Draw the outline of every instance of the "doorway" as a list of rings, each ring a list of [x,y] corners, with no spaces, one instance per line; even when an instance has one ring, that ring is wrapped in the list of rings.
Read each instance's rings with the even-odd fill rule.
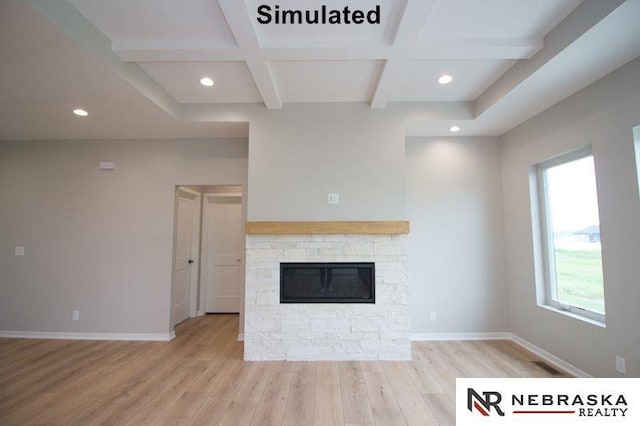
[[[172,292],[171,317],[173,327],[196,314],[198,271],[196,266],[199,255],[201,196],[199,192],[179,186],[176,190],[175,217],[175,225]]]
[[[242,187],[226,187],[224,188],[215,188],[204,194],[203,205],[203,220],[202,239],[203,261],[201,267],[201,280],[204,290],[204,308],[206,313],[239,313],[241,309],[244,271],[244,262],[245,242],[244,221],[242,215]]]
[[[174,233],[174,245],[171,317],[173,327],[188,318],[209,313],[241,313],[243,304],[245,245],[245,206],[242,185],[210,185],[192,186],[177,186],[176,191]]]

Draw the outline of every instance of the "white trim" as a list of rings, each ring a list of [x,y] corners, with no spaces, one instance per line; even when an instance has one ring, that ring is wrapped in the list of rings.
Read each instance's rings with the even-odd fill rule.
[[[592,376],[580,369],[522,338],[512,333],[504,332],[482,332],[478,333],[414,333],[410,336],[412,341],[448,341],[483,340],[510,340],[528,350],[544,360],[553,366],[571,375],[581,378],[590,378]]]
[[[636,168],[636,171],[638,183],[638,190],[639,190],[638,194],[640,197],[640,124],[639,126],[634,127],[632,133],[633,133]]]
[[[580,369],[539,347],[512,333],[511,336],[511,340],[543,359],[549,363],[565,372],[580,378],[590,378],[592,376]]]
[[[591,146],[587,145],[578,149],[559,155],[534,165],[537,176],[537,184],[538,206],[532,206],[532,216],[540,215],[534,220],[539,228],[532,231],[541,235],[541,245],[535,249],[540,251],[534,256],[540,256],[543,275],[541,275],[542,285],[536,286],[538,304],[554,308],[560,313],[571,313],[573,317],[579,319],[583,318],[590,322],[603,327],[606,322],[606,315],[601,313],[566,302],[561,302],[558,297],[556,278],[555,249],[553,223],[551,215],[551,203],[549,197],[547,171],[551,168],[565,165],[583,159],[591,157],[595,168],[595,158]],[[602,257],[602,249],[599,256]],[[596,178],[594,169],[594,178]]]
[[[228,193],[206,192],[202,194],[203,200],[201,220],[201,249],[200,253],[201,259],[199,273],[201,278],[199,295],[200,299],[200,308],[204,310],[204,314],[208,312],[207,297],[207,287],[208,283],[206,279],[210,274],[213,269],[213,265],[209,261],[211,248],[209,243],[212,226],[210,222],[210,218],[215,198],[240,198],[241,202],[241,218],[243,229],[246,222],[244,210],[245,210],[245,201],[242,190],[239,192]],[[241,279],[241,286],[240,305],[244,306],[244,274],[246,251],[246,247],[239,253],[242,260],[240,268],[241,272],[240,281]],[[235,186],[243,188],[242,184],[232,184],[228,186]],[[229,312],[214,312],[212,311],[208,313],[231,313]],[[243,235],[243,243],[245,239]]]
[[[190,198],[194,200],[200,197],[202,195],[198,192],[190,189],[185,187],[186,186],[178,186],[178,194],[182,193],[186,198]]]
[[[93,333],[71,332],[44,332],[20,331],[0,330],[0,337],[5,338],[49,339],[70,340],[108,340],[131,341],[170,341],[176,338],[175,332],[167,333]]]
[[[230,198],[228,197],[240,198],[243,196],[242,192],[235,192],[231,193],[205,193],[208,202],[212,202],[212,201],[208,199],[212,198]]]
[[[411,334],[411,341],[452,341],[456,340],[460,341],[469,340],[511,340],[511,334],[507,332],[473,332],[471,333],[415,333]]]
[[[410,336],[412,341],[477,340],[511,340],[549,363],[565,372],[580,378],[588,378],[593,377],[580,369],[520,337],[512,333],[500,332],[488,332],[486,333],[414,333]],[[90,333],[68,332],[41,332],[19,331],[0,330],[0,338],[54,339],[63,340],[106,340],[129,341],[170,341],[176,338],[175,331],[168,333]],[[238,333],[237,341],[244,341],[244,333]]]
[[[541,308],[546,309],[556,313],[570,317],[602,328],[606,328],[606,323],[598,321],[594,319],[587,317],[583,315],[577,314],[569,310],[558,309],[557,307],[545,304],[537,304]]]
[[[202,194],[203,197],[201,221],[201,250],[200,248],[201,260],[199,266],[199,275],[201,278],[199,288],[199,308],[205,313],[207,313],[207,288],[208,284],[207,279],[211,266],[208,261],[209,253],[208,233],[210,232],[209,216],[211,207],[210,204],[210,193],[206,192]]]
[[[190,273],[190,285],[189,308],[189,317],[193,318],[197,316],[198,302],[198,291],[200,275],[199,276],[200,269],[199,267],[200,261],[201,217],[202,203],[202,197],[200,193],[183,188],[179,188],[184,192],[191,193],[194,197],[195,208],[193,213],[192,236],[191,258],[196,262]]]
[[[197,316],[198,300],[199,298],[198,291],[200,275],[199,276],[201,220],[202,200],[202,194],[196,191],[191,190],[183,186],[177,186],[175,191],[174,212],[173,238],[172,259],[171,288],[170,290],[172,295],[175,283],[176,257],[178,206],[180,198],[188,199],[193,201],[194,205],[192,221],[191,246],[191,254],[190,259],[194,261],[189,274],[188,318],[193,318]],[[174,307],[173,296],[170,299],[170,310],[171,324],[175,326],[176,324],[173,311]]]

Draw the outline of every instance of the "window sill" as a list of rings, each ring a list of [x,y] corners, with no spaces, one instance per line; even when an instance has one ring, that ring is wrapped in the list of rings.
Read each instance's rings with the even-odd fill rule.
[[[564,315],[602,328],[606,328],[606,323],[602,322],[580,315],[574,313],[569,311],[562,310],[550,305],[544,304],[538,304],[539,307],[546,309],[550,311]]]

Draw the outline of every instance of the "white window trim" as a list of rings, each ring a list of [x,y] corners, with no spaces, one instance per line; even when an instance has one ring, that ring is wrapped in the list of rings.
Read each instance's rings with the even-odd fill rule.
[[[543,295],[538,294],[538,305],[569,316],[574,318],[581,319],[599,326],[605,326],[606,315],[584,308],[556,301],[556,289],[554,284],[555,270],[553,240],[552,229],[550,225],[550,211],[547,207],[549,203],[546,187],[545,171],[546,169],[593,155],[591,146],[586,146],[539,163],[534,166],[536,177],[536,188],[539,220],[539,226],[534,227],[541,239],[539,258],[542,260],[543,285],[537,287],[538,292],[543,291]]]
[[[633,128],[634,149],[635,153],[635,162],[637,179],[638,187],[638,194],[640,198],[640,125]]]

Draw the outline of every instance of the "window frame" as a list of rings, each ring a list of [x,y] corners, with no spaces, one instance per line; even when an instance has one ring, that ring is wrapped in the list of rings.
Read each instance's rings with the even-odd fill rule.
[[[636,172],[638,187],[638,195],[640,199],[640,125],[633,128],[633,137],[634,141],[633,143],[634,147],[635,159]]]
[[[551,308],[581,319],[585,319],[603,326],[606,322],[606,300],[605,304],[605,314],[600,313],[589,309],[561,302],[557,298],[557,288],[555,280],[555,249],[551,222],[549,204],[549,195],[547,189],[546,169],[565,164],[591,156],[595,165],[595,158],[591,146],[586,146],[560,155],[539,163],[535,167],[539,212],[539,234],[541,238],[541,252],[543,272],[543,286],[537,290],[543,290],[542,298],[538,295],[539,305]],[[604,286],[604,269],[603,271],[603,288]],[[602,248],[600,254],[602,258]]]

